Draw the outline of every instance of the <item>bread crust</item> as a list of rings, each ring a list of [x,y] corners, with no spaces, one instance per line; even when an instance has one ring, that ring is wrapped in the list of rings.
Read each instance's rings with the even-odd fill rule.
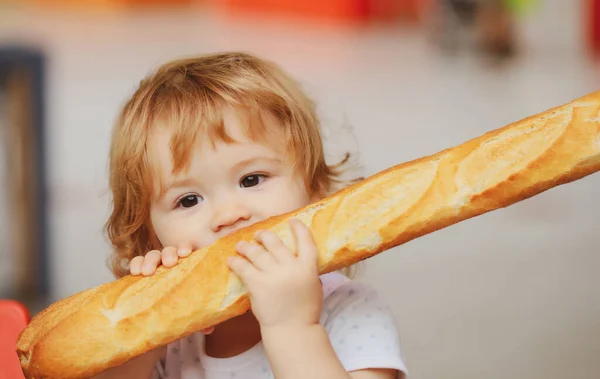
[[[600,170],[600,91],[511,124],[435,154],[391,167],[309,206],[256,224],[227,236],[179,261],[174,268],[159,267],[154,276],[128,276],[79,293],[54,303],[34,317],[18,339],[17,350],[25,377],[31,379],[73,379],[90,377],[148,351],[244,313],[250,306],[247,294],[238,277],[227,268],[227,258],[235,254],[235,244],[241,240],[252,241],[255,230],[267,228],[278,234],[288,246],[293,247],[293,238],[287,221],[294,216],[308,225],[319,248],[319,269],[322,274],[343,268],[419,237],[484,213],[511,205],[557,186],[577,180]]]

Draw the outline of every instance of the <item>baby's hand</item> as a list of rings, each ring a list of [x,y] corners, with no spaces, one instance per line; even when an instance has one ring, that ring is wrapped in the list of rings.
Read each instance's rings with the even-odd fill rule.
[[[132,259],[130,263],[130,275],[139,275],[150,276],[154,274],[158,266],[162,265],[168,268],[175,266],[179,258],[187,257],[192,251],[192,247],[187,245],[183,245],[179,248],[171,247],[165,247],[162,251],[154,250],[150,251],[144,256],[137,256]]]
[[[297,253],[285,246],[278,236],[270,231],[260,231],[256,236],[257,243],[238,243],[237,250],[244,257],[233,257],[230,261],[230,267],[241,279],[248,288],[252,310],[260,323],[262,329],[291,325],[295,327],[318,324],[320,315],[322,298],[322,290],[317,263],[318,251],[309,229],[300,220],[292,219],[290,223],[296,242],[295,249]]]

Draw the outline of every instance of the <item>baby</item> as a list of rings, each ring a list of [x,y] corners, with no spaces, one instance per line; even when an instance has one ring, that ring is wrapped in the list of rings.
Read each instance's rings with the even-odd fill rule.
[[[114,207],[107,223],[107,231],[115,250],[111,265],[114,275],[152,275],[159,265],[171,267],[194,250],[211,244],[223,236],[262,220],[303,207],[328,195],[340,188],[343,163],[333,166],[326,163],[320,129],[313,102],[303,93],[299,85],[275,64],[244,53],[220,53],[168,62],[143,81],[123,109],[114,129],[110,154],[110,183]],[[297,245],[289,250],[273,232],[261,231],[256,234],[256,242],[237,245],[239,256],[229,262],[230,269],[239,276],[249,293],[252,311],[140,356],[101,374],[97,378],[200,378],[204,379],[259,378],[403,378],[406,372],[394,318],[388,307],[370,286],[351,280],[347,273],[336,272],[320,276],[317,267],[317,250],[309,229],[300,221],[292,219],[290,223]]]

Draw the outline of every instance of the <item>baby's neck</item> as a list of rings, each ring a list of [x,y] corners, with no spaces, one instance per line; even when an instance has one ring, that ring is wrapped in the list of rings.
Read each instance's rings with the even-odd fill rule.
[[[252,313],[249,312],[229,320],[217,326],[211,334],[206,336],[205,343],[206,354],[211,357],[218,358],[228,358],[242,353],[248,350],[257,344],[261,340],[260,327],[258,322]]]

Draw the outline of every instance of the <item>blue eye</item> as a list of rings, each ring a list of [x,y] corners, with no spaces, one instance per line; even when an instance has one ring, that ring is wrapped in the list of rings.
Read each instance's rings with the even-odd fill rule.
[[[200,202],[200,197],[197,195],[188,195],[178,200],[177,205],[178,207],[189,208],[190,208],[196,205]]]
[[[254,175],[249,175],[244,177],[240,182],[240,185],[245,188],[248,187],[253,187],[261,183],[261,180],[264,180],[265,175],[257,174],[252,174]]]

